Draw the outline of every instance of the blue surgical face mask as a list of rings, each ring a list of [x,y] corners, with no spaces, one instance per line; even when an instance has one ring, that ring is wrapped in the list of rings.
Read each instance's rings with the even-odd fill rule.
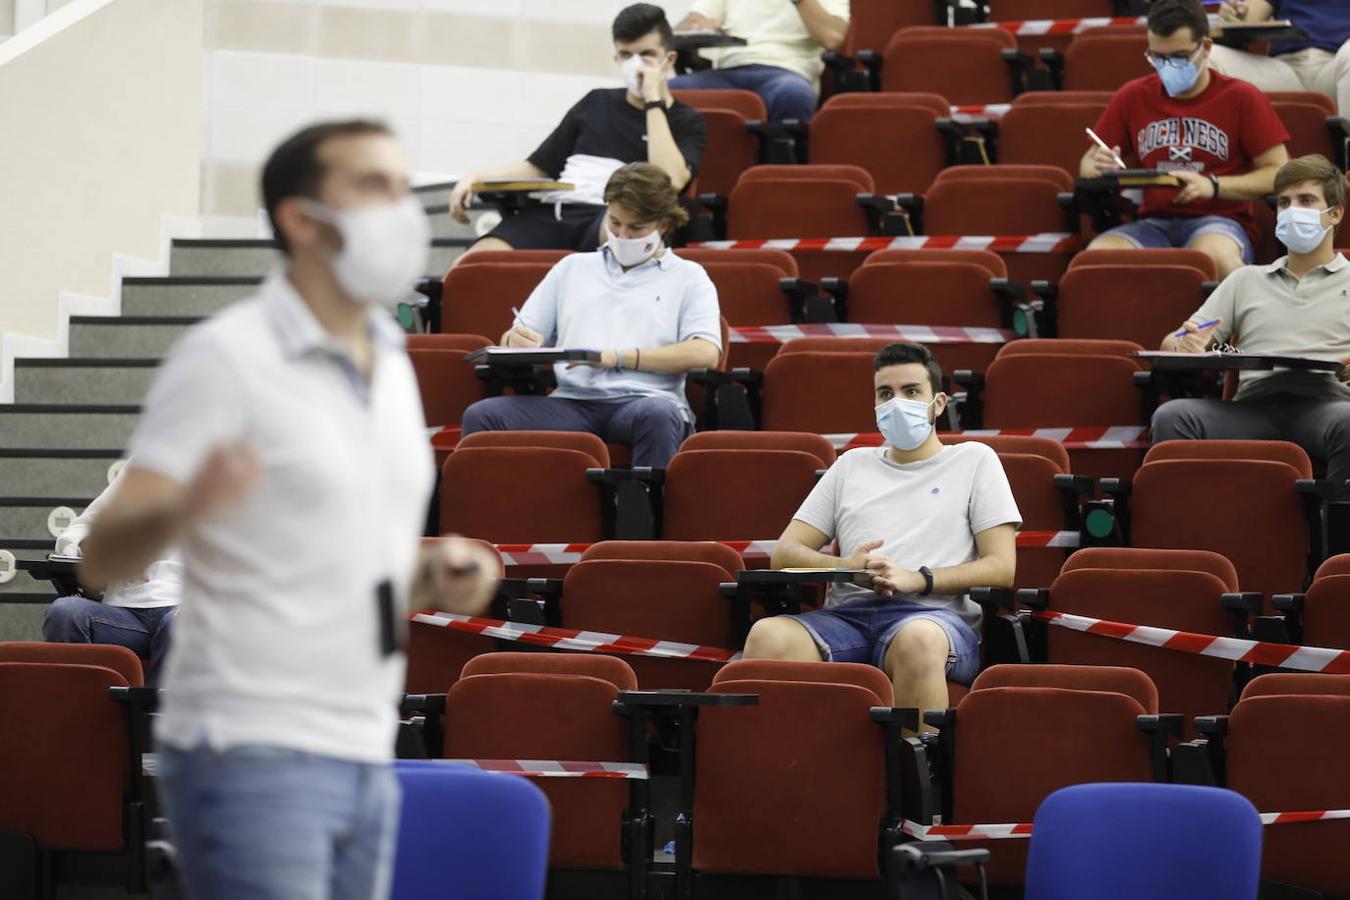
[[[1293,253],[1304,254],[1312,252],[1320,245],[1331,227],[1322,225],[1321,215],[1325,210],[1302,207],[1288,207],[1278,213],[1275,232],[1277,238]]]
[[[933,428],[928,409],[937,400],[926,402],[896,397],[876,407],[875,411],[878,430],[889,445],[903,451],[915,450],[927,439]]]
[[[1185,60],[1180,66],[1161,59],[1151,61],[1168,95],[1174,97],[1192,90],[1198,80],[1200,71],[1197,65],[1190,59]]]

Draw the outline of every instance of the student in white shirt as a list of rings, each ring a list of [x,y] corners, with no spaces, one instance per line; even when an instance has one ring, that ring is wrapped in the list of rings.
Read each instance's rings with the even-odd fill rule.
[[[282,143],[263,166],[262,194],[286,261],[255,294],[189,331],[170,353],[148,397],[131,444],[131,464],[85,540],[80,581],[94,589],[140,571],[172,544],[183,550],[184,586],[156,729],[160,764],[158,783],[189,894],[197,900],[317,900],[384,897],[388,890],[398,806],[398,784],[391,768],[404,666],[400,635],[408,607],[478,613],[489,601],[499,563],[477,545],[456,538],[419,549],[434,473],[416,381],[389,310],[425,272],[430,227],[409,189],[406,157],[383,124],[354,121],[312,125]]]
[[[879,448],[857,448],[842,455],[815,487],[778,540],[771,560],[772,567],[844,567],[869,571],[856,585],[834,585],[824,609],[799,615],[762,618],[753,625],[744,648],[744,657],[869,663],[884,670],[894,683],[896,706],[926,709],[947,707],[947,680],[968,684],[979,670],[981,611],[965,592],[976,586],[1011,587],[1015,572],[1015,534],[1022,520],[996,452],[974,441],[945,447],[939,440],[933,424],[946,408],[947,396],[940,392],[942,372],[929,350],[921,346],[897,343],[876,354],[874,379],[877,425],[887,444]],[[838,555],[822,552],[833,540]]]
[[[51,642],[112,644],[125,647],[151,662],[145,678],[149,686],[157,685],[170,638],[171,628],[182,594],[182,561],[176,549],[171,548],[142,572],[108,587],[97,600],[77,594],[59,597],[45,611],[42,624],[43,640]],[[122,477],[118,476],[56,539],[55,552],[59,556],[77,557],[81,555],[80,545]]]
[[[664,238],[687,219],[666,173],[648,163],[633,163],[616,171],[605,188],[607,243],[594,253],[568,255],[549,272],[521,309],[517,322],[501,337],[504,346],[581,348],[601,351],[601,360],[589,365],[557,365],[557,390],[546,396],[504,396],[477,401],[466,410],[461,421],[464,436],[483,430],[553,430],[593,432],[609,442],[632,444],[634,466],[664,467],[695,426],[684,392],[686,371],[717,366],[721,351],[720,313],[715,288],[702,266],[679,257],[664,246]]]
[[[754,91],[764,99],[770,120],[810,120],[817,106],[823,51],[842,49],[847,35],[850,12],[849,0],[696,0],[690,12],[676,30],[716,30],[747,40],[746,45],[721,48],[714,68],[679,76],[670,83],[674,89],[738,89]]]

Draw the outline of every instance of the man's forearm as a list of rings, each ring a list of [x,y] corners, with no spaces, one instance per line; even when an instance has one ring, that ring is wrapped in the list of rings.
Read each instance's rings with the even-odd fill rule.
[[[521,161],[499,167],[491,170],[475,173],[468,177],[472,177],[476,180],[501,179],[538,179],[550,177],[548,173],[527,161]]]
[[[677,193],[687,186],[691,177],[691,172],[673,136],[665,109],[655,108],[646,111],[649,162],[663,169],[671,179]]]
[[[801,20],[814,41],[826,50],[839,50],[845,42],[848,27],[846,21],[830,13],[816,0],[801,0],[796,7]]]
[[[150,564],[161,558],[166,548],[177,541],[185,519],[179,510],[167,506],[125,512],[109,511],[99,516],[80,545],[82,559],[79,565],[79,582],[90,590],[101,591],[112,583],[134,577],[144,572]]]
[[[954,595],[966,593],[970,588],[983,586],[998,587],[1012,587],[1015,571],[1015,567],[997,556],[987,556],[956,566],[933,569],[934,586],[932,593],[936,595]]]
[[[770,564],[773,569],[792,568],[838,568],[843,562],[841,558],[814,550],[803,544],[793,541],[786,541],[779,539],[771,556]]]
[[[713,344],[698,337],[690,340],[662,347],[640,348],[619,348],[623,367],[659,374],[677,374],[700,368],[715,368],[721,356]]]
[[[1276,165],[1259,168],[1245,174],[1224,176],[1220,177],[1220,197],[1229,200],[1254,200],[1265,196],[1273,191],[1275,176],[1281,166]]]

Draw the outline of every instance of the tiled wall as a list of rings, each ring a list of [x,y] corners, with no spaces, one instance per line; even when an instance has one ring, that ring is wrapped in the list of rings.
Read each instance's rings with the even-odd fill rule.
[[[570,105],[592,87],[618,85],[608,25],[627,0],[209,0],[206,27],[203,211],[225,229],[257,211],[257,169],[271,146],[301,124],[323,116],[370,115],[388,120],[405,143],[414,171],[450,176],[523,158],[549,132]],[[672,21],[683,15],[693,0],[679,0],[666,6]]]

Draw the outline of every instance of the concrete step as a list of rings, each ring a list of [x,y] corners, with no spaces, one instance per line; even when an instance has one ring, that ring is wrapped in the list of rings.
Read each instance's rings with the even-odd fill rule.
[[[139,416],[140,408],[134,405],[0,404],[0,448],[58,447],[76,449],[126,448]],[[0,493],[15,494],[15,487],[0,488]]]
[[[212,277],[208,276],[124,277],[121,292],[121,315],[126,316],[154,317],[159,316],[209,316],[230,304],[255,292],[262,279],[255,276]]]
[[[139,404],[147,393],[159,363],[157,358],[111,359],[21,359],[15,359],[15,401],[21,404],[97,404],[132,405]]]
[[[120,449],[98,449],[80,450],[58,449],[0,449],[0,493],[45,496],[96,496],[107,487],[123,454]]]
[[[263,276],[275,267],[281,259],[272,241],[257,239],[239,239],[183,240],[173,240],[170,262],[170,276]],[[440,277],[471,241],[471,236],[456,237],[435,237],[432,241],[427,274]]]
[[[70,356],[80,358],[117,359],[130,358],[159,358],[164,356],[184,330],[201,320],[198,316],[72,316],[70,322]]]
[[[71,520],[86,508],[95,495],[91,494],[82,497],[42,496],[22,495],[0,496],[0,547],[31,547],[46,546],[48,550],[53,549],[55,539]]]

